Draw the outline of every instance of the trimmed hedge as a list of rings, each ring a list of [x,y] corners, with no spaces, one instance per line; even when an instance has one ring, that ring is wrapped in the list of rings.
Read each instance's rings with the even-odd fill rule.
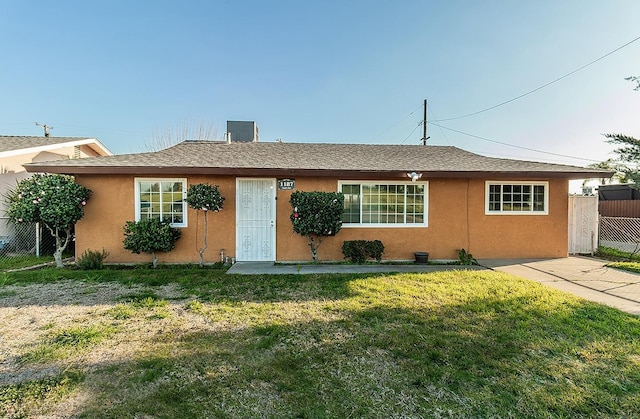
[[[343,241],[342,251],[346,260],[348,259],[355,263],[364,263],[369,258],[374,259],[380,262],[384,251],[384,246],[382,242],[378,240],[371,241],[361,240]]]

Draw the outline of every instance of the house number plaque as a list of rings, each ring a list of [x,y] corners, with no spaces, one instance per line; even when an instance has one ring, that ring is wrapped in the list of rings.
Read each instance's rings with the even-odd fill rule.
[[[281,190],[294,190],[295,188],[295,179],[278,179],[278,189]]]

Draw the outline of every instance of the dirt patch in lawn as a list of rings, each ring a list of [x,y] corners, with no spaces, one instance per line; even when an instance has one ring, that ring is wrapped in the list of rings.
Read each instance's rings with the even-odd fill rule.
[[[53,283],[18,286],[4,286],[0,294],[0,380],[0,386],[18,385],[57,376],[72,368],[82,371],[89,377],[93,371],[106,365],[123,362],[152,349],[147,344],[159,335],[179,336],[195,329],[206,329],[206,320],[183,309],[191,298],[175,285],[149,288],[142,286],[128,286],[117,283],[97,283],[74,281],[61,281]],[[55,412],[46,412],[61,417],[73,416],[75,408],[84,396],[77,394],[57,405]]]

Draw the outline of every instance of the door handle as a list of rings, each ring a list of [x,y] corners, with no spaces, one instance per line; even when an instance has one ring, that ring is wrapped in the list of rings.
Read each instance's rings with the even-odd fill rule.
[[[274,227],[275,223],[274,220],[270,220],[270,226],[273,227]]]

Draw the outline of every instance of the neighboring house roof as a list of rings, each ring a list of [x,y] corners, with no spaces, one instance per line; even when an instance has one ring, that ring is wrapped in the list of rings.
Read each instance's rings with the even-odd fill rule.
[[[392,145],[257,142],[243,143],[230,143],[198,140],[183,142],[163,150],[154,152],[25,164],[27,171],[78,174],[210,174],[249,176],[341,176],[361,179],[406,177],[407,172],[416,171],[427,177],[507,177],[515,175],[528,178],[559,178],[576,179],[611,176],[612,172],[574,166],[485,157],[451,146]]]
[[[0,136],[0,158],[9,157],[23,154],[34,153],[53,150],[65,147],[80,146],[85,145],[91,148],[98,154],[108,156],[112,154],[100,141],[94,138],[72,137],[55,137],[33,136]]]

